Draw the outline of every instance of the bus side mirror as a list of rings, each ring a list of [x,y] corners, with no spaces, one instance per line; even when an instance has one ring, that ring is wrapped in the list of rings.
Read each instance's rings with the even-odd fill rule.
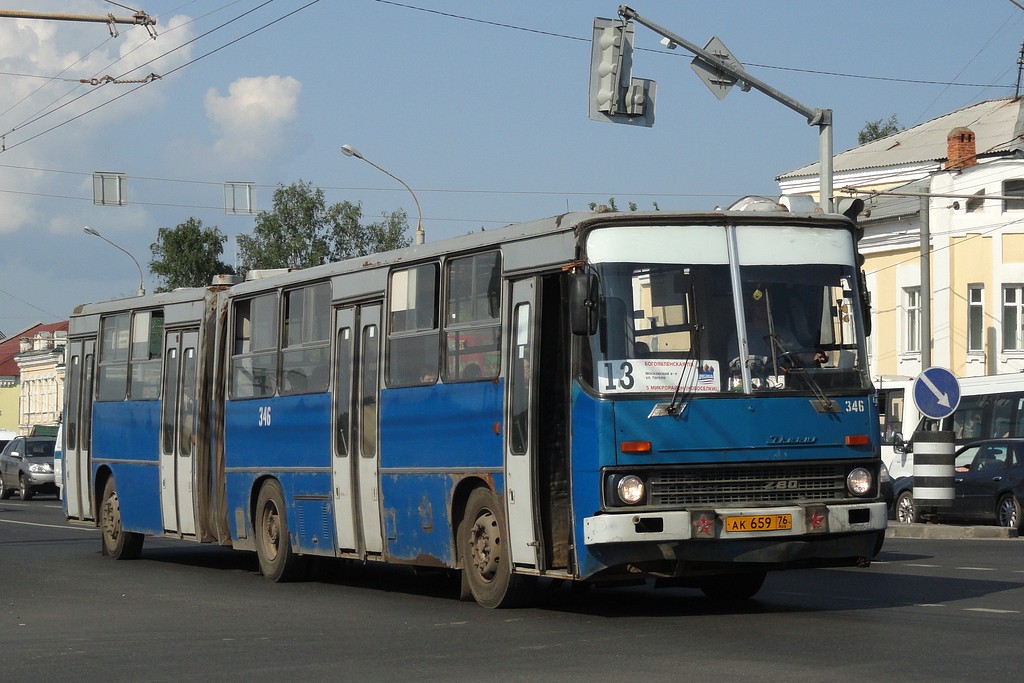
[[[598,279],[595,274],[579,271],[572,274],[570,282],[569,320],[572,333],[579,336],[591,336],[597,331],[598,323]]]

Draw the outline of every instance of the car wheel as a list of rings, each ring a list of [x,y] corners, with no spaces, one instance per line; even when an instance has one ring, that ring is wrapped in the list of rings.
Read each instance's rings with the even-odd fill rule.
[[[897,523],[904,524],[918,523],[920,520],[920,516],[915,506],[912,493],[911,491],[902,491],[898,497],[895,504],[895,516]]]
[[[1002,496],[997,503],[997,522],[999,526],[1012,529],[1020,530],[1022,523],[1022,513],[1020,504],[1011,492]]]
[[[6,487],[3,482],[1,477],[0,480],[0,500],[4,500],[9,499],[12,492],[12,490]]]
[[[24,475],[19,477],[19,496],[22,501],[29,501],[33,496],[32,487],[28,483]]]

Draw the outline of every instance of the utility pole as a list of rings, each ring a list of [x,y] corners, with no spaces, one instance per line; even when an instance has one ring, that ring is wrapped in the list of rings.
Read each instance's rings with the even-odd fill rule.
[[[156,38],[156,20],[144,12],[138,10],[130,17],[116,17],[112,14],[102,15],[81,15],[61,13],[47,13],[13,10],[0,10],[0,18],[11,18],[87,22],[107,24],[112,37],[116,37],[118,33],[116,29],[117,24],[145,26],[151,37]]]

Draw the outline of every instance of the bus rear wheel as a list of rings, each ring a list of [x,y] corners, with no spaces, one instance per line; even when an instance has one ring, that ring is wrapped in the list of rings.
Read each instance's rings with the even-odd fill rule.
[[[260,488],[254,521],[257,551],[261,573],[268,579],[274,582],[294,581],[300,573],[303,565],[303,558],[292,551],[284,496],[279,481],[269,480]]]
[[[116,560],[128,560],[135,559],[140,556],[144,541],[144,535],[136,532],[128,532],[123,529],[118,495],[113,477],[106,481],[100,509],[100,522],[102,545],[102,553]]]
[[[518,606],[527,601],[532,593],[533,583],[532,578],[514,574],[511,570],[511,559],[507,543],[503,511],[496,496],[488,489],[481,487],[472,491],[467,502],[464,519],[460,527],[458,543],[464,585],[477,603],[486,608],[498,608]]]

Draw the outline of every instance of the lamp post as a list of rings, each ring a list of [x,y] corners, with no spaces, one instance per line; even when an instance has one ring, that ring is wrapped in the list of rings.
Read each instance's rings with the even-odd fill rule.
[[[97,237],[129,256],[136,267],[139,273],[140,278],[138,290],[138,296],[144,296],[145,294],[143,273],[138,261],[132,254],[125,249],[102,235],[96,230],[86,225],[82,230],[86,233]]]
[[[418,214],[418,221],[415,240],[415,244],[423,244],[425,240],[425,233],[422,222],[422,214],[418,200],[416,195],[410,187],[400,178],[373,162],[363,156],[358,150],[347,144],[341,146],[341,152],[347,156],[356,158],[362,160],[400,183],[412,195]]]

